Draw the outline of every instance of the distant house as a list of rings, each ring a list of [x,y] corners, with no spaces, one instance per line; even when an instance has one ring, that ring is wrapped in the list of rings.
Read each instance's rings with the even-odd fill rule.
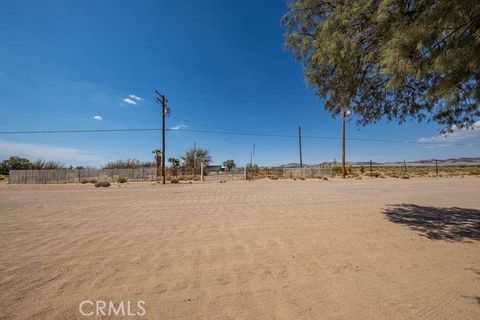
[[[219,173],[225,171],[225,167],[221,164],[210,164],[206,166],[206,172],[209,173]]]

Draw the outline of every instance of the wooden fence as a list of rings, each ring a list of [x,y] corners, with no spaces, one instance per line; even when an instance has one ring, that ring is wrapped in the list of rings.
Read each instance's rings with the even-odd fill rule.
[[[309,167],[307,168],[248,168],[246,174],[247,180],[251,180],[264,178],[268,177],[273,178],[279,178],[290,179],[303,178],[307,179],[312,178],[320,178],[326,176],[331,176],[333,172],[332,168],[324,167]]]
[[[307,168],[283,168],[283,178],[320,178],[326,176],[330,176],[334,173],[333,172],[332,168],[316,167],[311,167]]]
[[[111,182],[116,181],[120,178],[124,178],[130,181],[156,181],[156,168],[147,168],[125,169],[67,169],[45,170],[11,170],[9,174],[9,182],[12,184],[51,184],[74,183],[79,183],[86,180],[109,181]]]

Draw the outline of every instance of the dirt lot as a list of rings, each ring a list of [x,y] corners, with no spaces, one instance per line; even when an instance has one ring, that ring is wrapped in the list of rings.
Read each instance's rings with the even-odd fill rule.
[[[172,185],[162,186],[142,183],[96,189],[90,185],[1,185],[0,190],[0,319],[94,319],[80,315],[79,305],[82,301],[131,302],[133,312],[138,312],[137,301],[145,301],[146,319],[480,319],[480,177],[459,178],[388,179],[333,181],[305,180],[238,182]],[[83,312],[94,312],[95,307],[87,303]]]

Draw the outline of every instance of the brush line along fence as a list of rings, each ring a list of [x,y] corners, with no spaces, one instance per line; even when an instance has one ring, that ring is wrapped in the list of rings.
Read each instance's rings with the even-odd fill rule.
[[[45,170],[10,170],[9,180],[10,184],[54,184],[77,183],[88,180],[116,182],[120,177],[130,181],[154,181],[158,180],[156,167],[145,167],[132,169],[67,169]],[[406,163],[402,165],[391,166],[379,165],[363,165],[347,166],[347,176],[371,176],[376,177],[380,176],[395,177],[407,175],[422,176],[480,175],[480,165],[447,165],[443,166],[429,165],[410,165]],[[327,176],[341,175],[341,168],[336,166],[328,167],[288,168],[250,168],[245,171],[240,168],[232,172],[206,173],[205,182],[240,180],[246,179],[251,180],[266,178],[294,179],[299,178],[319,178]],[[166,173],[168,180],[174,179],[181,180],[200,180],[200,170],[195,171],[183,168],[175,169],[169,168]]]
[[[115,182],[120,178],[124,178],[128,181],[157,181],[157,172],[156,168],[144,167],[146,168],[124,169],[66,169],[44,170],[11,170],[9,174],[9,183],[14,184],[54,184],[77,183],[84,181],[91,180]],[[247,170],[247,179],[257,179],[275,176],[279,178],[315,178],[333,174],[331,168],[261,168],[254,170]],[[234,172],[210,173],[205,177],[205,181],[228,180],[240,180],[246,178],[241,170]],[[200,172],[194,172],[191,170],[174,170],[168,169],[167,174],[168,181],[174,178],[186,180],[193,179],[200,179]]]

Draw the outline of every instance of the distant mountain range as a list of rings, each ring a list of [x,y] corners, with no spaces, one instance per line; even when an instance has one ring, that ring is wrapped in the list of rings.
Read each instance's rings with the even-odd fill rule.
[[[464,157],[460,158],[440,159],[434,159],[411,161],[407,161],[407,164],[412,165],[428,165],[433,164],[438,160],[438,164],[447,165],[480,165],[480,157]],[[373,165],[378,166],[383,165],[388,166],[403,165],[403,161],[399,161],[395,162],[372,162]],[[348,165],[355,165],[359,166],[361,165],[366,166],[370,165],[370,161],[350,162],[346,161]],[[299,167],[299,163],[287,163],[278,167],[289,168],[294,168]],[[315,164],[314,165],[308,164],[304,164],[304,167],[317,167],[321,165],[328,164],[332,166],[333,162],[325,162],[327,163]],[[336,164],[340,166],[341,161],[337,161]]]

